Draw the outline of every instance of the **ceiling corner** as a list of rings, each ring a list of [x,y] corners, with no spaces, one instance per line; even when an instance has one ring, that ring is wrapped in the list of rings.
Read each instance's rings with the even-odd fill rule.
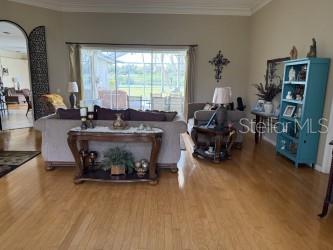
[[[271,2],[273,0],[266,0],[264,1],[260,1],[253,7],[251,11],[251,15],[255,14],[255,13]]]

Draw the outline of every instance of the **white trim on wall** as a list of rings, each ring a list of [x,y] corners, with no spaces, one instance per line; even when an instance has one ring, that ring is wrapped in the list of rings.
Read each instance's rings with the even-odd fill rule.
[[[326,137],[325,147],[322,162],[322,166],[318,165],[318,170],[316,164],[316,169],[321,172],[325,173],[329,173],[330,171],[332,156],[332,151],[333,147],[329,145],[330,141],[332,141],[333,139],[333,131],[332,129],[328,129],[328,131]],[[331,106],[329,119],[328,128],[332,128],[333,124],[333,102],[332,100]]]
[[[243,6],[235,7],[224,7],[218,4],[214,5],[198,6],[182,5],[173,3],[167,4],[163,3],[134,5],[133,4],[124,2],[120,4],[110,3],[101,3],[97,6],[96,4],[80,3],[72,3],[66,2],[60,3],[56,1],[34,0],[9,0],[9,1],[40,7],[63,12],[82,12],[105,13],[133,13],[156,14],[182,14],[205,15],[220,15],[243,16],[250,16],[272,1],[273,0],[258,1],[253,7],[241,7]]]

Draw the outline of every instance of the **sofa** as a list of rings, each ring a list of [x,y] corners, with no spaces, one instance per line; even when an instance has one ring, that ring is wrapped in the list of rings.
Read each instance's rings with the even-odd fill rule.
[[[207,123],[215,112],[215,110],[204,110],[204,107],[208,104],[206,103],[189,103],[188,105],[187,122],[187,132],[191,135],[192,130],[193,126],[198,126],[207,124]],[[236,129],[237,133],[234,144],[238,147],[238,148],[242,146],[243,140],[243,135],[244,127],[240,124],[241,119],[246,117],[246,115],[244,111],[234,110],[228,110],[227,113],[227,118],[226,118],[228,123],[232,123],[233,127]]]
[[[146,116],[152,116],[151,112],[143,112],[133,110],[129,112],[103,109],[104,113],[97,109],[95,116],[97,120],[94,121],[96,126],[111,126],[115,117],[115,113],[121,112],[129,126],[138,126],[142,124],[160,128],[164,131],[162,142],[157,162],[159,168],[170,168],[174,171],[177,167],[177,162],[179,161],[181,152],[180,145],[180,134],[186,133],[186,124],[182,116],[174,114],[165,113],[165,119],[161,119],[163,112],[154,115],[159,119],[151,120]],[[46,164],[46,169],[50,170],[62,165],[66,166],[70,165],[74,165],[74,160],[67,143],[67,132],[72,128],[81,125],[79,110],[77,109],[71,114],[71,110],[66,111],[59,109],[57,113],[41,118],[35,122],[35,128],[41,132],[42,136],[42,156]],[[119,146],[133,153],[135,160],[139,160],[144,158],[149,159],[151,149],[151,145],[146,143],[128,143],[106,142],[89,142],[89,149],[99,152],[98,161],[103,157],[103,153],[110,147]],[[61,117],[58,115],[63,113]]]

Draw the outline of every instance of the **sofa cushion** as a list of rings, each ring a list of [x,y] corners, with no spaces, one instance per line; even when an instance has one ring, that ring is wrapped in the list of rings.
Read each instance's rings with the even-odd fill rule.
[[[177,112],[175,111],[166,112],[162,111],[162,113],[164,113],[166,117],[166,120],[169,121],[173,121],[176,116],[177,116]]]
[[[164,113],[160,112],[156,112],[152,111],[153,112],[148,111],[148,112],[143,111],[139,111],[131,109],[129,109],[130,119],[132,121],[167,121],[166,116]]]
[[[175,111],[163,111],[155,110],[149,111],[151,110],[146,110],[146,112],[162,113],[163,114],[166,116],[166,121],[173,121],[175,117],[176,117],[178,113]]]
[[[116,114],[121,114],[121,118],[124,120],[129,120],[130,118],[129,114],[129,110],[114,110],[106,108],[102,108],[98,106],[95,106],[96,119],[99,120],[116,120]]]
[[[78,109],[66,109],[60,108],[58,109],[57,110],[57,116],[59,119],[74,120],[80,120],[80,110]]]

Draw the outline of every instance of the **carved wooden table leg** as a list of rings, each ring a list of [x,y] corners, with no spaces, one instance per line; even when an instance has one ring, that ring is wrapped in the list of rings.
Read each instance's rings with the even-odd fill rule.
[[[79,143],[80,148],[79,150],[79,154],[81,150],[84,150],[88,155],[89,149],[89,142],[86,140],[80,140]],[[83,170],[82,174],[83,174],[85,170],[88,166],[88,160],[86,156],[84,160],[82,160],[81,155],[80,155],[82,167],[82,172]]]
[[[161,136],[159,135],[152,139],[152,147],[150,159],[149,172],[149,177],[151,181],[149,183],[153,185],[157,184],[158,183],[157,178],[157,159],[160,148],[161,142]]]
[[[75,162],[76,174],[74,178],[74,183],[77,184],[84,182],[80,179],[82,177],[83,173],[83,165],[81,161],[81,156],[80,158],[79,150],[77,146],[77,140],[76,136],[72,136],[70,135],[67,140],[68,142],[69,147],[73,155]]]
[[[231,150],[233,146],[236,135],[236,131],[234,130],[232,130],[229,134],[227,142],[226,149],[227,157],[230,158],[231,158]]]
[[[222,137],[220,135],[216,135],[215,138],[215,152],[214,163],[220,163],[221,161],[221,149]]]
[[[260,120],[260,116],[258,115],[256,115],[255,122],[255,143],[258,144],[259,140],[259,126],[258,128]]]

